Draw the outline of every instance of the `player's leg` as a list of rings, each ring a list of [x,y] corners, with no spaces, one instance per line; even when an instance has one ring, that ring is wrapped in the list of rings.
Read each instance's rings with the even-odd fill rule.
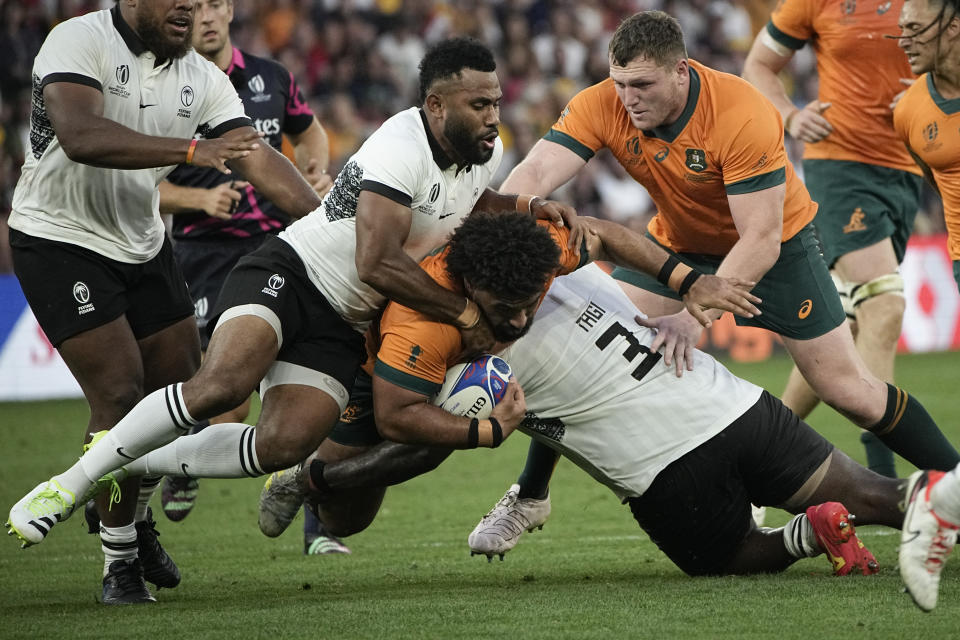
[[[212,329],[216,319],[214,314],[221,290],[230,272],[242,257],[254,251],[262,245],[264,235],[251,238],[219,238],[215,241],[193,240],[189,238],[180,239],[174,246],[174,254],[188,287],[200,336],[201,351],[205,354],[209,344],[210,333],[207,328]],[[180,521],[187,517],[194,506],[199,490],[199,484],[197,478],[182,476],[166,476],[163,481],[161,503],[165,516],[174,521]],[[250,402],[249,396],[240,406],[210,419],[202,421],[190,429],[189,434],[197,434],[210,424],[231,423],[243,423],[249,414]]]
[[[891,240],[887,238],[879,242],[847,253],[839,257],[834,268],[850,286],[851,298],[857,320],[858,331],[855,335],[855,345],[868,369],[881,380],[892,384],[894,380],[894,363],[905,306],[902,277],[898,273],[899,260]],[[879,474],[896,477],[893,453],[870,432],[864,432],[860,437],[866,449],[868,466]]]
[[[802,419],[806,419],[819,403],[820,399],[803,377],[795,364],[791,369],[786,386],[780,397],[783,403]],[[856,337],[857,331],[856,317],[850,297],[849,286],[834,272],[830,272],[837,289],[846,318],[852,334]]]
[[[941,573],[950,553],[955,545],[960,527],[960,465],[948,473],[924,471],[917,471],[911,477],[906,490],[906,511],[904,518],[899,557],[900,573],[908,592],[918,607],[926,611],[931,611],[937,603]]]
[[[776,398],[764,392],[758,403],[725,430],[729,447],[736,448],[739,475],[753,503],[784,508],[798,515],[781,529],[765,529],[752,526],[724,569],[728,573],[745,573],[779,571],[798,559],[827,553],[837,574],[844,575],[854,570],[871,574],[877,570],[876,561],[855,536],[854,514],[866,520],[895,525],[899,524],[898,500],[898,481],[882,477],[856,465],[791,412]],[[857,481],[862,481],[863,487],[850,486]]]
[[[960,461],[960,456],[943,434],[921,404],[912,396],[895,386],[885,383],[870,372],[855,350],[849,331],[841,326],[815,338],[800,340],[784,337],[784,344],[805,377],[823,400],[859,426],[872,432],[892,450],[920,468],[951,469]]]

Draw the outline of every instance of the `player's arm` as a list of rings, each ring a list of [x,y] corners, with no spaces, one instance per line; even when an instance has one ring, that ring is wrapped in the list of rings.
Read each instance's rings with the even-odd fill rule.
[[[202,211],[212,217],[223,219],[229,219],[237,207],[242,195],[241,191],[249,185],[246,181],[236,180],[220,184],[210,189],[177,185],[166,180],[161,182],[158,188],[159,194],[159,209],[161,214],[169,214],[174,215]]]
[[[503,193],[487,188],[474,206],[473,211],[515,211],[519,213],[531,215],[538,219],[549,220],[559,226],[567,226],[571,231],[568,243],[568,247],[578,250],[584,232],[578,221],[578,217],[574,207],[558,201],[544,199],[539,196],[526,194],[513,194]]]
[[[251,183],[257,191],[293,218],[303,217],[321,205],[321,199],[317,193],[288,159],[268,144],[262,144],[247,155],[230,161],[230,166],[234,167]],[[241,127],[227,132],[221,137],[229,139],[246,137],[250,132],[257,133],[253,127]]]
[[[940,195],[940,190],[932,171],[928,164],[923,161],[908,145],[907,147],[908,151],[915,162],[921,170],[925,179],[936,192]]]
[[[793,137],[806,142],[815,142],[821,140],[832,131],[832,125],[821,114],[831,105],[814,100],[801,109],[797,108],[787,95],[782,82],[778,75],[794,56],[796,51],[774,40],[767,28],[763,28],[756,37],[745,61],[742,77],[753,85],[774,104],[783,119],[785,131]]]
[[[534,146],[521,163],[514,168],[500,187],[502,193],[531,194],[545,197],[572,178],[587,162],[582,157],[569,149],[557,143],[541,139]]]
[[[391,382],[375,373],[373,377],[373,390],[375,420],[380,435],[393,442],[436,446],[454,449],[466,449],[479,447],[497,447],[524,419],[526,405],[521,386],[512,378],[503,398],[490,414],[496,423],[488,419],[479,420],[456,416],[430,403],[428,396]]]
[[[352,489],[390,486],[398,484],[433,470],[453,453],[454,449],[450,448],[421,445],[402,444],[388,441],[384,441],[357,456],[336,462],[324,464],[320,473],[325,486],[320,491],[324,493]]]
[[[228,172],[225,162],[234,159],[240,159],[265,146],[259,143],[259,137],[253,127],[240,127],[233,136],[218,139],[194,141],[186,138],[174,138],[145,135],[103,116],[104,98],[100,90],[86,85],[70,82],[52,82],[42,89],[48,117],[63,151],[72,161],[98,167],[118,169],[140,169],[176,165],[187,161],[191,145],[196,145],[190,158],[193,164],[214,168]]]
[[[329,191],[333,183],[331,176],[327,172],[329,165],[329,144],[328,137],[324,129],[314,116],[310,125],[304,130],[296,134],[288,134],[288,138],[293,146],[297,167],[316,192],[322,197]]]
[[[756,282],[760,280],[779,258],[782,238],[784,200],[787,185],[783,183],[772,187],[754,192],[739,194],[728,194],[728,203],[734,223],[740,237],[728,253],[717,270],[717,275],[736,277]]]
[[[360,279],[387,298],[442,322],[463,328],[475,328],[483,326],[477,305],[462,296],[440,286],[403,250],[403,243],[409,234],[412,222],[412,212],[410,208],[387,197],[365,189],[359,193],[356,211],[357,244],[355,261]],[[492,344],[492,336],[488,336],[487,348]]]
[[[711,308],[721,311],[730,311],[744,317],[752,317],[762,312],[754,305],[762,300],[749,292],[757,282],[733,276],[727,278],[702,274],[680,262],[661,247],[645,236],[612,221],[583,217],[583,223],[587,231],[587,247],[591,260],[606,260],[621,266],[644,272],[656,278],[679,293],[683,299],[689,312],[705,326],[709,326],[713,319],[704,314],[703,309]]]

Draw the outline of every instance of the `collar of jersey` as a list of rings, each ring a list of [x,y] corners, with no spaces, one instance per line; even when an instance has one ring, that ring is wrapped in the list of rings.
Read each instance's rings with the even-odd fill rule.
[[[112,18],[114,26],[131,52],[138,56],[147,52],[148,50],[140,37],[125,21],[120,13],[119,5],[115,4],[111,11]],[[157,58],[153,66],[158,67],[167,61]]]
[[[951,115],[960,112],[960,98],[947,99],[942,96],[937,89],[933,80],[933,73],[927,73],[927,86],[931,97],[935,103],[945,115]]]
[[[668,125],[657,127],[651,130],[643,130],[644,136],[657,138],[671,143],[677,138],[691,118],[697,105],[699,96],[701,83],[699,75],[695,68],[690,64],[689,69],[690,83],[688,97],[685,107],[679,118],[674,122]]]
[[[442,148],[432,133],[425,113],[421,107],[419,112],[428,141],[434,161],[440,169],[444,171],[454,165],[454,161],[450,158]],[[458,168],[458,172],[464,168],[469,172],[472,165],[468,164],[462,168]]]
[[[233,46],[231,60],[229,65],[225,72],[225,73],[232,78],[236,75],[241,79],[246,79],[245,66],[245,60],[243,52],[237,47]]]

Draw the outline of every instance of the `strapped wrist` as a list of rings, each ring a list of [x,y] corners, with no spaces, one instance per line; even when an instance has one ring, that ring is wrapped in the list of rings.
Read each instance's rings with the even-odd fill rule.
[[[532,214],[534,201],[540,199],[539,196],[533,195],[518,195],[515,207],[516,211],[520,213]]]
[[[455,323],[459,328],[468,330],[473,328],[479,323],[480,317],[480,311],[478,305],[473,301],[469,299],[466,299],[466,306],[459,316],[456,318]]]

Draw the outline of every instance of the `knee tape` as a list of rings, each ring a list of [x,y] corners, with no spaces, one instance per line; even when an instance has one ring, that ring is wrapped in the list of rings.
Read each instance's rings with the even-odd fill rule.
[[[851,320],[856,320],[854,308],[850,293],[855,285],[844,280],[835,272],[831,270],[830,274],[838,292],[841,302],[843,310],[847,318]]]
[[[866,300],[880,295],[891,294],[902,296],[904,295],[904,282],[902,276],[897,272],[884,275],[859,285],[854,286],[850,291],[850,298],[854,309]]]

